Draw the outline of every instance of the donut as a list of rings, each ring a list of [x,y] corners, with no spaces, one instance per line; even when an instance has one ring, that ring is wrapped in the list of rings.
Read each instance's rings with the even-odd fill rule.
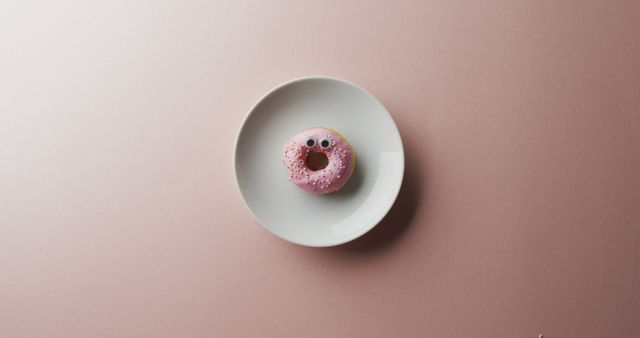
[[[285,145],[283,162],[288,172],[288,179],[302,189],[316,195],[328,194],[337,191],[343,187],[352,175],[355,165],[355,155],[350,144],[337,132],[331,129],[321,127],[306,129],[289,140]]]

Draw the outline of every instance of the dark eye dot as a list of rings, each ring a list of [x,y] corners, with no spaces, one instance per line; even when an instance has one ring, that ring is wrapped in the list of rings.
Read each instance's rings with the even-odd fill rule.
[[[329,147],[330,143],[328,140],[322,140],[321,143],[321,147],[325,148]]]
[[[306,145],[309,147],[313,147],[315,144],[315,140],[311,139],[309,139],[306,141]]]

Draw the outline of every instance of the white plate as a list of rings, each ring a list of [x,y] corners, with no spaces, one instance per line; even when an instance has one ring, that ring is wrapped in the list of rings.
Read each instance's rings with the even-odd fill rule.
[[[264,227],[281,238],[300,245],[321,247],[341,244],[359,237],[374,227],[386,214],[394,203],[402,182],[404,170],[404,153],[401,139],[396,125],[386,109],[375,97],[360,87],[340,79],[325,77],[304,77],[287,82],[273,89],[257,102],[249,112],[238,133],[234,154],[234,173],[238,188],[247,207]],[[306,128],[318,126],[331,128],[341,133],[352,146],[356,156],[356,166],[353,175],[344,187],[336,193],[318,196],[307,193],[290,182],[282,161],[284,145],[289,139]]]

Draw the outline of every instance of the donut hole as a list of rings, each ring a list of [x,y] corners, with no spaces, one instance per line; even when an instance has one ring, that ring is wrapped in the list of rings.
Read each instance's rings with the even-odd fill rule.
[[[327,166],[329,162],[328,158],[326,154],[322,152],[312,152],[309,152],[306,161],[307,166],[310,170],[315,171],[321,170],[327,167]]]

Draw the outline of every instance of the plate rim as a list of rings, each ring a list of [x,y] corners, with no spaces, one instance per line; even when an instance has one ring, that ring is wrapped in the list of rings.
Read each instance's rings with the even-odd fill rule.
[[[245,115],[237,131],[234,143],[232,165],[235,186],[240,195],[243,204],[256,221],[265,229],[270,233],[290,243],[308,247],[317,247],[317,248],[338,246],[352,241],[361,237],[373,229],[384,219],[395,204],[404,181],[405,171],[405,153],[403,141],[396,123],[389,111],[379,99],[370,92],[362,87],[354,83],[344,79],[332,76],[320,75],[311,75],[294,78],[279,84],[269,90],[258,99],[251,107]],[[395,187],[391,201],[384,211],[359,233],[352,237],[340,241],[323,244],[315,244],[302,242],[281,236],[273,231],[257,216],[249,205],[239,183],[237,170],[238,152],[238,144],[242,133],[245,128],[247,122],[259,104],[274,93],[282,88],[298,82],[312,81],[313,80],[326,80],[344,83],[356,88],[382,106],[390,118],[392,126],[395,130],[400,145],[401,155],[401,174],[397,186]]]

